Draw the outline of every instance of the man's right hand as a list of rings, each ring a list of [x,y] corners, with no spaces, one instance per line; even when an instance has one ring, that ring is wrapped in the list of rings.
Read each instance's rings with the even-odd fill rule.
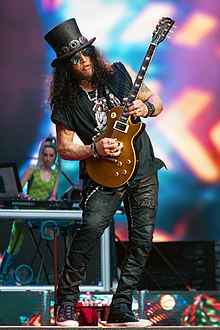
[[[111,156],[111,157],[113,156],[115,157],[120,155],[123,147],[123,143],[113,138],[103,138],[95,143],[96,147],[96,150],[99,156],[104,156],[102,157]]]

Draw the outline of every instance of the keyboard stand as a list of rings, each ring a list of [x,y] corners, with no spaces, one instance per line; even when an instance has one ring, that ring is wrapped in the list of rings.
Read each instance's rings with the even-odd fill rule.
[[[54,257],[55,257],[52,250],[50,246],[50,242],[47,240],[45,240],[45,246],[43,252],[41,254],[40,247],[43,240],[43,239],[41,236],[38,241],[38,243],[34,233],[33,228],[29,220],[28,222],[28,229],[32,238],[33,243],[35,247],[35,252],[32,259],[30,263],[31,268],[32,267],[37,256],[38,255],[40,259],[40,264],[37,278],[36,283],[36,285],[38,285],[40,281],[40,277],[42,270],[43,269],[46,279],[47,284],[50,285],[50,283],[46,268],[45,263],[44,263],[47,251],[49,251],[54,261]],[[34,227],[37,228],[39,227]]]
[[[56,221],[59,226],[59,220],[69,220],[74,221],[80,223],[82,218],[82,210],[45,210],[33,209],[29,210],[25,209],[0,209],[0,220],[4,221],[17,219],[32,220],[36,219],[44,221],[51,219]],[[110,273],[111,275],[110,266],[110,247],[109,228],[107,228],[101,238],[101,278],[102,282],[101,285],[82,285],[80,288],[81,292],[92,292],[96,291],[103,292],[109,292],[111,288],[111,284]],[[56,262],[57,255],[55,251],[54,256],[54,263],[56,266]],[[56,239],[55,242],[56,245]]]

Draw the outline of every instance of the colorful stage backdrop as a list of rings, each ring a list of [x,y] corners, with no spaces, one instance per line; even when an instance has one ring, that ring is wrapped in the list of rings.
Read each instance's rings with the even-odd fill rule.
[[[159,207],[155,237],[155,241],[206,240],[219,240],[220,226],[220,130],[219,107],[219,59],[220,55],[219,28],[220,3],[216,1],[197,0],[191,1],[183,0],[179,1],[169,0],[162,1],[132,0],[31,0],[9,0],[0,2],[1,51],[0,72],[1,85],[0,162],[16,161],[19,168],[19,175],[23,174],[24,169],[36,156],[40,141],[50,134],[55,134],[54,127],[50,121],[50,112],[46,101],[49,83],[49,76],[52,71],[50,64],[54,54],[42,37],[53,27],[68,18],[75,17],[83,34],[88,38],[96,36],[96,44],[110,61],[121,61],[127,63],[137,72],[151,40],[152,33],[159,19],[168,16],[175,20],[177,28],[172,36],[159,45],[146,77],[146,83],[151,89],[160,94],[164,104],[164,111],[158,118],[146,120],[146,128],[152,139],[156,155],[164,160],[168,169],[159,171],[160,189]],[[78,162],[62,161],[62,168],[75,184],[79,184],[78,175]],[[127,239],[127,227],[124,215],[116,215],[116,234],[123,241]],[[71,185],[62,174],[59,189],[60,198]]]

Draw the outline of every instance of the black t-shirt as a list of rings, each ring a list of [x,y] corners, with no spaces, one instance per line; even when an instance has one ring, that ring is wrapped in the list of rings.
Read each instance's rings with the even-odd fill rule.
[[[89,96],[83,91],[81,95],[75,100],[74,104],[70,104],[64,109],[54,110],[51,116],[51,120],[56,124],[60,122],[69,130],[74,131],[85,145],[91,144],[93,140],[92,138],[98,134],[102,134],[105,130],[107,123],[107,113],[111,108],[122,104],[122,99],[128,96],[132,86],[132,81],[130,76],[125,67],[121,62],[113,63],[113,67],[115,74],[106,87],[98,90],[98,95],[94,93]],[[154,173],[165,165],[160,159],[155,158],[153,148],[149,137],[145,129],[138,137],[135,142],[136,155],[138,163],[138,169],[135,178],[138,179]],[[139,121],[141,119],[139,118],[133,120]]]

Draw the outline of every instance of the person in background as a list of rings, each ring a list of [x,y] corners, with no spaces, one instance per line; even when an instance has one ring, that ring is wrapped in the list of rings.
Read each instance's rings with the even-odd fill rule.
[[[55,307],[56,325],[77,327],[78,323],[74,309],[80,294],[79,287],[83,280],[91,254],[104,231],[108,227],[121,203],[124,202],[125,211],[128,220],[129,242],[125,257],[122,266],[117,288],[112,298],[107,324],[115,326],[127,325],[132,326],[146,326],[151,324],[148,320],[140,320],[132,313],[132,298],[144,269],[151,249],[158,203],[158,170],[165,166],[162,160],[155,157],[151,142],[147,133],[144,129],[135,142],[136,151],[137,171],[134,177],[123,185],[116,188],[110,188],[99,184],[89,178],[87,186],[83,191],[81,206],[83,210],[82,224],[75,234],[66,259],[59,281]],[[94,142],[94,137],[106,131],[107,123],[107,113],[113,107],[123,104],[128,96],[136,77],[135,72],[129,67],[120,62],[109,64],[93,44],[95,37],[89,40],[82,35],[74,18],[71,18],[56,26],[45,35],[45,39],[56,53],[56,57],[51,64],[54,68],[49,96],[50,105],[52,112],[51,118],[56,127],[57,148],[60,156],[66,160],[78,160],[83,161],[91,157],[112,157],[117,158],[123,150],[123,143],[109,136]],[[151,119],[160,114],[163,108],[160,97],[154,93],[143,83],[137,97],[126,109],[127,115],[131,117],[134,124],[140,122],[142,117]],[[74,139],[75,132],[84,144],[77,144]]]
[[[57,193],[59,176],[57,170],[51,168],[55,163],[57,159],[56,141],[54,137],[49,137],[42,141],[40,146],[37,164],[36,166],[32,165],[26,169],[22,178],[21,179],[21,183],[22,189],[27,182],[27,194],[22,193],[20,198],[31,199],[45,200],[52,201],[57,199]],[[7,276],[15,261],[19,253],[23,243],[25,235],[25,224],[24,220],[17,219],[13,221],[11,231],[10,237],[9,244],[7,248],[4,252],[0,268],[0,285],[3,285],[7,283]]]

